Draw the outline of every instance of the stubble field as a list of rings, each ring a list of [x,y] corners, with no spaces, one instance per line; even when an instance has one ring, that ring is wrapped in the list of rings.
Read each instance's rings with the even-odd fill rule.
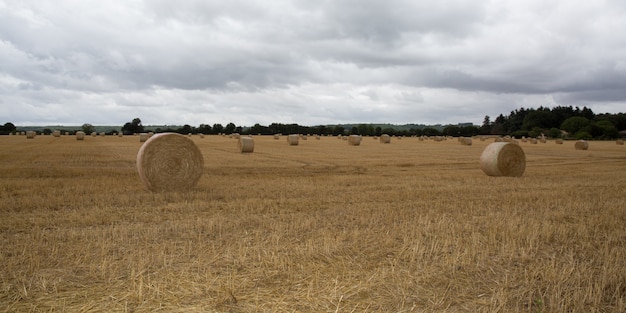
[[[405,138],[386,144],[365,137],[359,147],[333,137],[311,138],[289,147],[284,137],[256,136],[254,154],[239,154],[236,139],[218,136],[192,137],[204,155],[204,174],[196,187],[184,193],[153,193],[143,188],[134,163],[140,144],[138,137],[89,137],[77,142],[73,136],[52,137],[0,136],[0,312],[488,312],[626,312],[626,148],[611,142],[590,142],[589,151],[574,150],[574,142],[520,143],[527,157],[526,171],[521,178],[488,177],[479,169],[480,154],[491,141],[474,140],[472,146],[461,146],[455,139],[439,142]]]

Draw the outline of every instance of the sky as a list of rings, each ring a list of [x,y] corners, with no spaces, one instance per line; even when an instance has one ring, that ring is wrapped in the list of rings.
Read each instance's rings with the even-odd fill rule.
[[[585,106],[597,113],[626,113],[626,0],[517,0],[503,1],[447,0],[433,1],[411,0],[274,0],[270,1],[154,0],[122,0],[100,1],[78,0],[0,0],[0,123],[11,122],[17,126],[58,125],[121,125],[139,117],[144,125],[206,125],[234,123],[243,126],[295,123],[308,126],[343,123],[440,124],[472,123],[480,125],[487,114],[491,119],[523,107]]]

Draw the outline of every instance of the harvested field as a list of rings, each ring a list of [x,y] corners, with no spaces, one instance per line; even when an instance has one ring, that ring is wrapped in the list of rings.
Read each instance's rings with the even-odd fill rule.
[[[593,150],[572,150],[573,141],[565,145],[519,143],[526,155],[526,168],[522,177],[489,177],[480,170],[479,158],[490,141],[475,140],[472,146],[460,146],[456,140],[439,141],[405,138],[387,146],[367,139],[356,149],[331,136],[290,146],[272,136],[255,136],[254,153],[243,154],[234,148],[233,139],[222,136],[191,137],[204,156],[204,173],[195,188],[183,193],[146,191],[139,177],[135,162],[141,143],[133,136],[88,137],[79,142],[72,136],[39,136],[29,141],[20,136],[0,136],[0,273],[0,308],[10,312],[411,312],[626,312],[626,149],[613,141],[593,142]]]

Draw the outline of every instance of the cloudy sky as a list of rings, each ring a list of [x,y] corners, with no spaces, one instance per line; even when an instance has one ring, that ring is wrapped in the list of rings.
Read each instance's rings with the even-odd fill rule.
[[[626,0],[518,0],[505,1],[443,0],[437,1],[403,0],[274,0],[270,1],[148,0],[90,1],[86,0],[0,0],[0,123],[11,122],[17,125],[122,125],[138,116],[145,125],[234,123],[239,126],[268,125],[273,122],[312,125],[343,123],[403,123],[442,124],[466,122],[481,124],[485,114],[493,118],[521,107],[588,106],[596,113],[626,112]]]

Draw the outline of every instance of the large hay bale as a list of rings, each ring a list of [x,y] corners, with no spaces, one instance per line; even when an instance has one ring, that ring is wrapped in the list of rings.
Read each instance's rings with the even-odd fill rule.
[[[76,134],[76,140],[84,140],[85,136],[86,136],[85,132],[81,131],[77,131]]]
[[[61,132],[58,130],[54,130],[56,131],[53,131],[52,135],[55,137],[59,137],[61,136]]]
[[[274,140],[279,140],[280,139],[280,135],[278,134],[274,134],[273,136]]]
[[[26,131],[26,138],[29,139],[34,139],[36,135],[36,132],[34,131]]]
[[[146,189],[153,191],[182,191],[187,190],[195,186],[203,173],[204,165],[203,157],[200,150],[191,139],[182,135],[174,133],[160,133],[149,138],[140,148],[137,155],[137,168],[141,179]]]
[[[238,142],[239,149],[241,153],[252,153],[254,150],[254,141],[252,137],[247,136],[245,137],[240,137],[239,141]]]
[[[480,158],[480,166],[483,172],[490,176],[502,176],[517,177],[522,176],[525,170],[525,154],[523,150],[519,145],[507,142],[496,142],[488,145],[483,152]]]
[[[290,145],[298,145],[299,141],[299,135],[297,134],[291,134],[287,136],[287,141],[289,144]]]
[[[578,150],[588,150],[589,146],[587,141],[585,140],[577,140],[575,144],[575,149]]]
[[[382,134],[380,137],[380,143],[390,143],[391,141],[391,136],[387,134]]]
[[[360,135],[350,135],[348,139],[348,144],[354,146],[359,146],[361,142],[362,138]]]

